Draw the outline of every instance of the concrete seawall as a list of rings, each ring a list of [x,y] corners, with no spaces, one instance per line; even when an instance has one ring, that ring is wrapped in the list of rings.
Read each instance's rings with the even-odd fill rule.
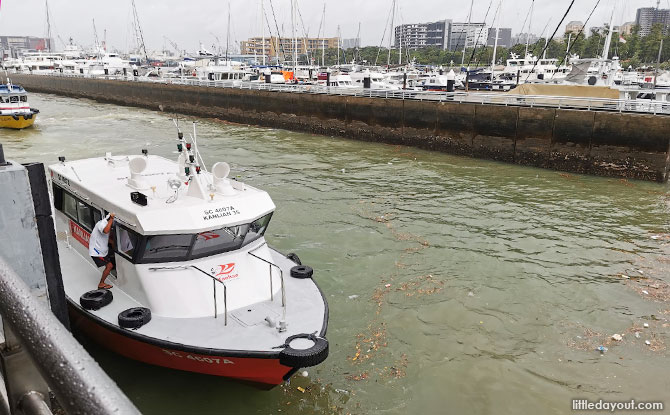
[[[667,181],[670,156],[670,117],[651,115],[563,109],[518,107],[497,105],[371,98],[188,86],[78,78],[54,77],[14,74],[11,80],[31,91],[87,98],[105,102],[221,119],[238,123],[251,124],[393,144],[400,144],[454,154],[571,172],[663,182]]]

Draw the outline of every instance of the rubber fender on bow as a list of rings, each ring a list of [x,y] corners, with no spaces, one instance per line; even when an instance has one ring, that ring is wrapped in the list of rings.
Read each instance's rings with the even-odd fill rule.
[[[313,274],[313,270],[310,266],[304,265],[297,265],[293,267],[292,267],[290,271],[291,276],[295,278],[299,278],[301,279],[308,278],[312,278]]]
[[[329,353],[329,342],[324,338],[318,337],[313,334],[298,334],[287,338],[284,347],[279,356],[280,364],[285,366],[297,368],[302,367],[309,367],[317,365],[325,361]]]

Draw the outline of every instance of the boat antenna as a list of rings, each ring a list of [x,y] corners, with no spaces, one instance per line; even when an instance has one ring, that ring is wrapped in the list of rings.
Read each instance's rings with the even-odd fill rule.
[[[538,56],[543,55],[547,49],[550,43],[553,39],[566,18],[571,9],[575,2],[575,0],[572,0],[562,18],[556,27],[552,35],[548,40],[545,45],[544,49],[542,51]],[[525,82],[526,82],[536,67],[540,59],[537,59],[534,64],[527,76]]]

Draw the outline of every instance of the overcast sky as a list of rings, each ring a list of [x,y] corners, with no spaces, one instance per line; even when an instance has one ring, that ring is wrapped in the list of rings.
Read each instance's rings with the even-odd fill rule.
[[[224,49],[226,44],[229,3],[231,19],[230,37],[232,45],[251,36],[261,36],[260,0],[136,0],[137,10],[148,50],[158,50],[170,46],[163,37],[171,39],[182,49],[196,51],[201,41],[208,48],[217,43],[216,36]],[[131,0],[48,0],[51,17],[53,37],[59,36],[66,42],[71,36],[77,44],[87,47],[94,43],[93,18],[101,41],[105,29],[108,45],[124,51],[134,45]],[[387,22],[392,0],[326,0],[325,36],[335,37],[339,24],[342,38],[355,38],[360,21],[362,45],[379,45]],[[45,0],[0,0],[0,35],[23,35],[44,36],[46,32]],[[449,19],[456,21],[467,21],[470,5],[468,0],[396,0],[399,10],[395,17],[395,23],[413,23]],[[587,26],[597,26],[609,21],[615,6],[614,25],[635,20],[636,8],[656,6],[656,0],[601,0],[600,4]],[[571,0],[536,0],[530,32],[541,35],[543,31],[552,32],[565,12]],[[500,27],[512,27],[514,34],[520,32],[533,0],[502,0]],[[324,0],[296,0],[305,29],[301,23],[297,30],[300,35],[306,30],[311,37],[316,35],[320,25]],[[290,0],[263,0],[273,33],[277,31],[269,1],[274,8],[277,23],[283,36],[291,36]],[[572,20],[585,21],[598,0],[577,0],[558,33],[563,33],[565,23]],[[483,21],[491,0],[475,0],[471,21]],[[500,0],[492,0],[493,5],[485,22],[490,25]],[[670,8],[670,0],[661,0],[661,8]],[[57,47],[62,48],[61,42],[56,40]]]

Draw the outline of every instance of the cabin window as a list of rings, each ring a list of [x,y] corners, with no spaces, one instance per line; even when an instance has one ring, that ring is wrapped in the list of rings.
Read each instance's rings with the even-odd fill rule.
[[[102,216],[101,211],[87,204],[61,188],[55,184],[53,184],[54,208],[63,212],[69,217],[83,227],[89,231],[91,231],[96,223],[101,220]]]
[[[135,254],[139,239],[139,235],[123,226],[117,224],[116,229],[116,243],[117,251],[120,255],[132,260]]]
[[[258,239],[263,236],[269,224],[272,214],[271,213],[256,220],[249,224],[249,228],[246,234],[244,239],[243,246],[248,244]]]
[[[212,231],[208,231],[197,234],[193,248],[192,257],[202,257],[214,254],[238,249],[241,247],[249,225],[239,225],[241,226],[228,227]]]
[[[155,262],[178,261],[186,259],[193,239],[193,235],[185,234],[179,234],[175,235],[155,235],[147,237],[145,247],[143,259],[148,262]]]
[[[10,99],[10,103],[18,103],[19,101],[18,97],[16,96],[11,96]]]
[[[63,212],[68,216],[73,219],[77,220],[77,200],[69,193],[65,192],[63,196]]]
[[[82,226],[90,231],[92,230],[95,223],[93,220],[93,208],[84,203],[80,201],[77,201],[77,213],[78,223]]]

